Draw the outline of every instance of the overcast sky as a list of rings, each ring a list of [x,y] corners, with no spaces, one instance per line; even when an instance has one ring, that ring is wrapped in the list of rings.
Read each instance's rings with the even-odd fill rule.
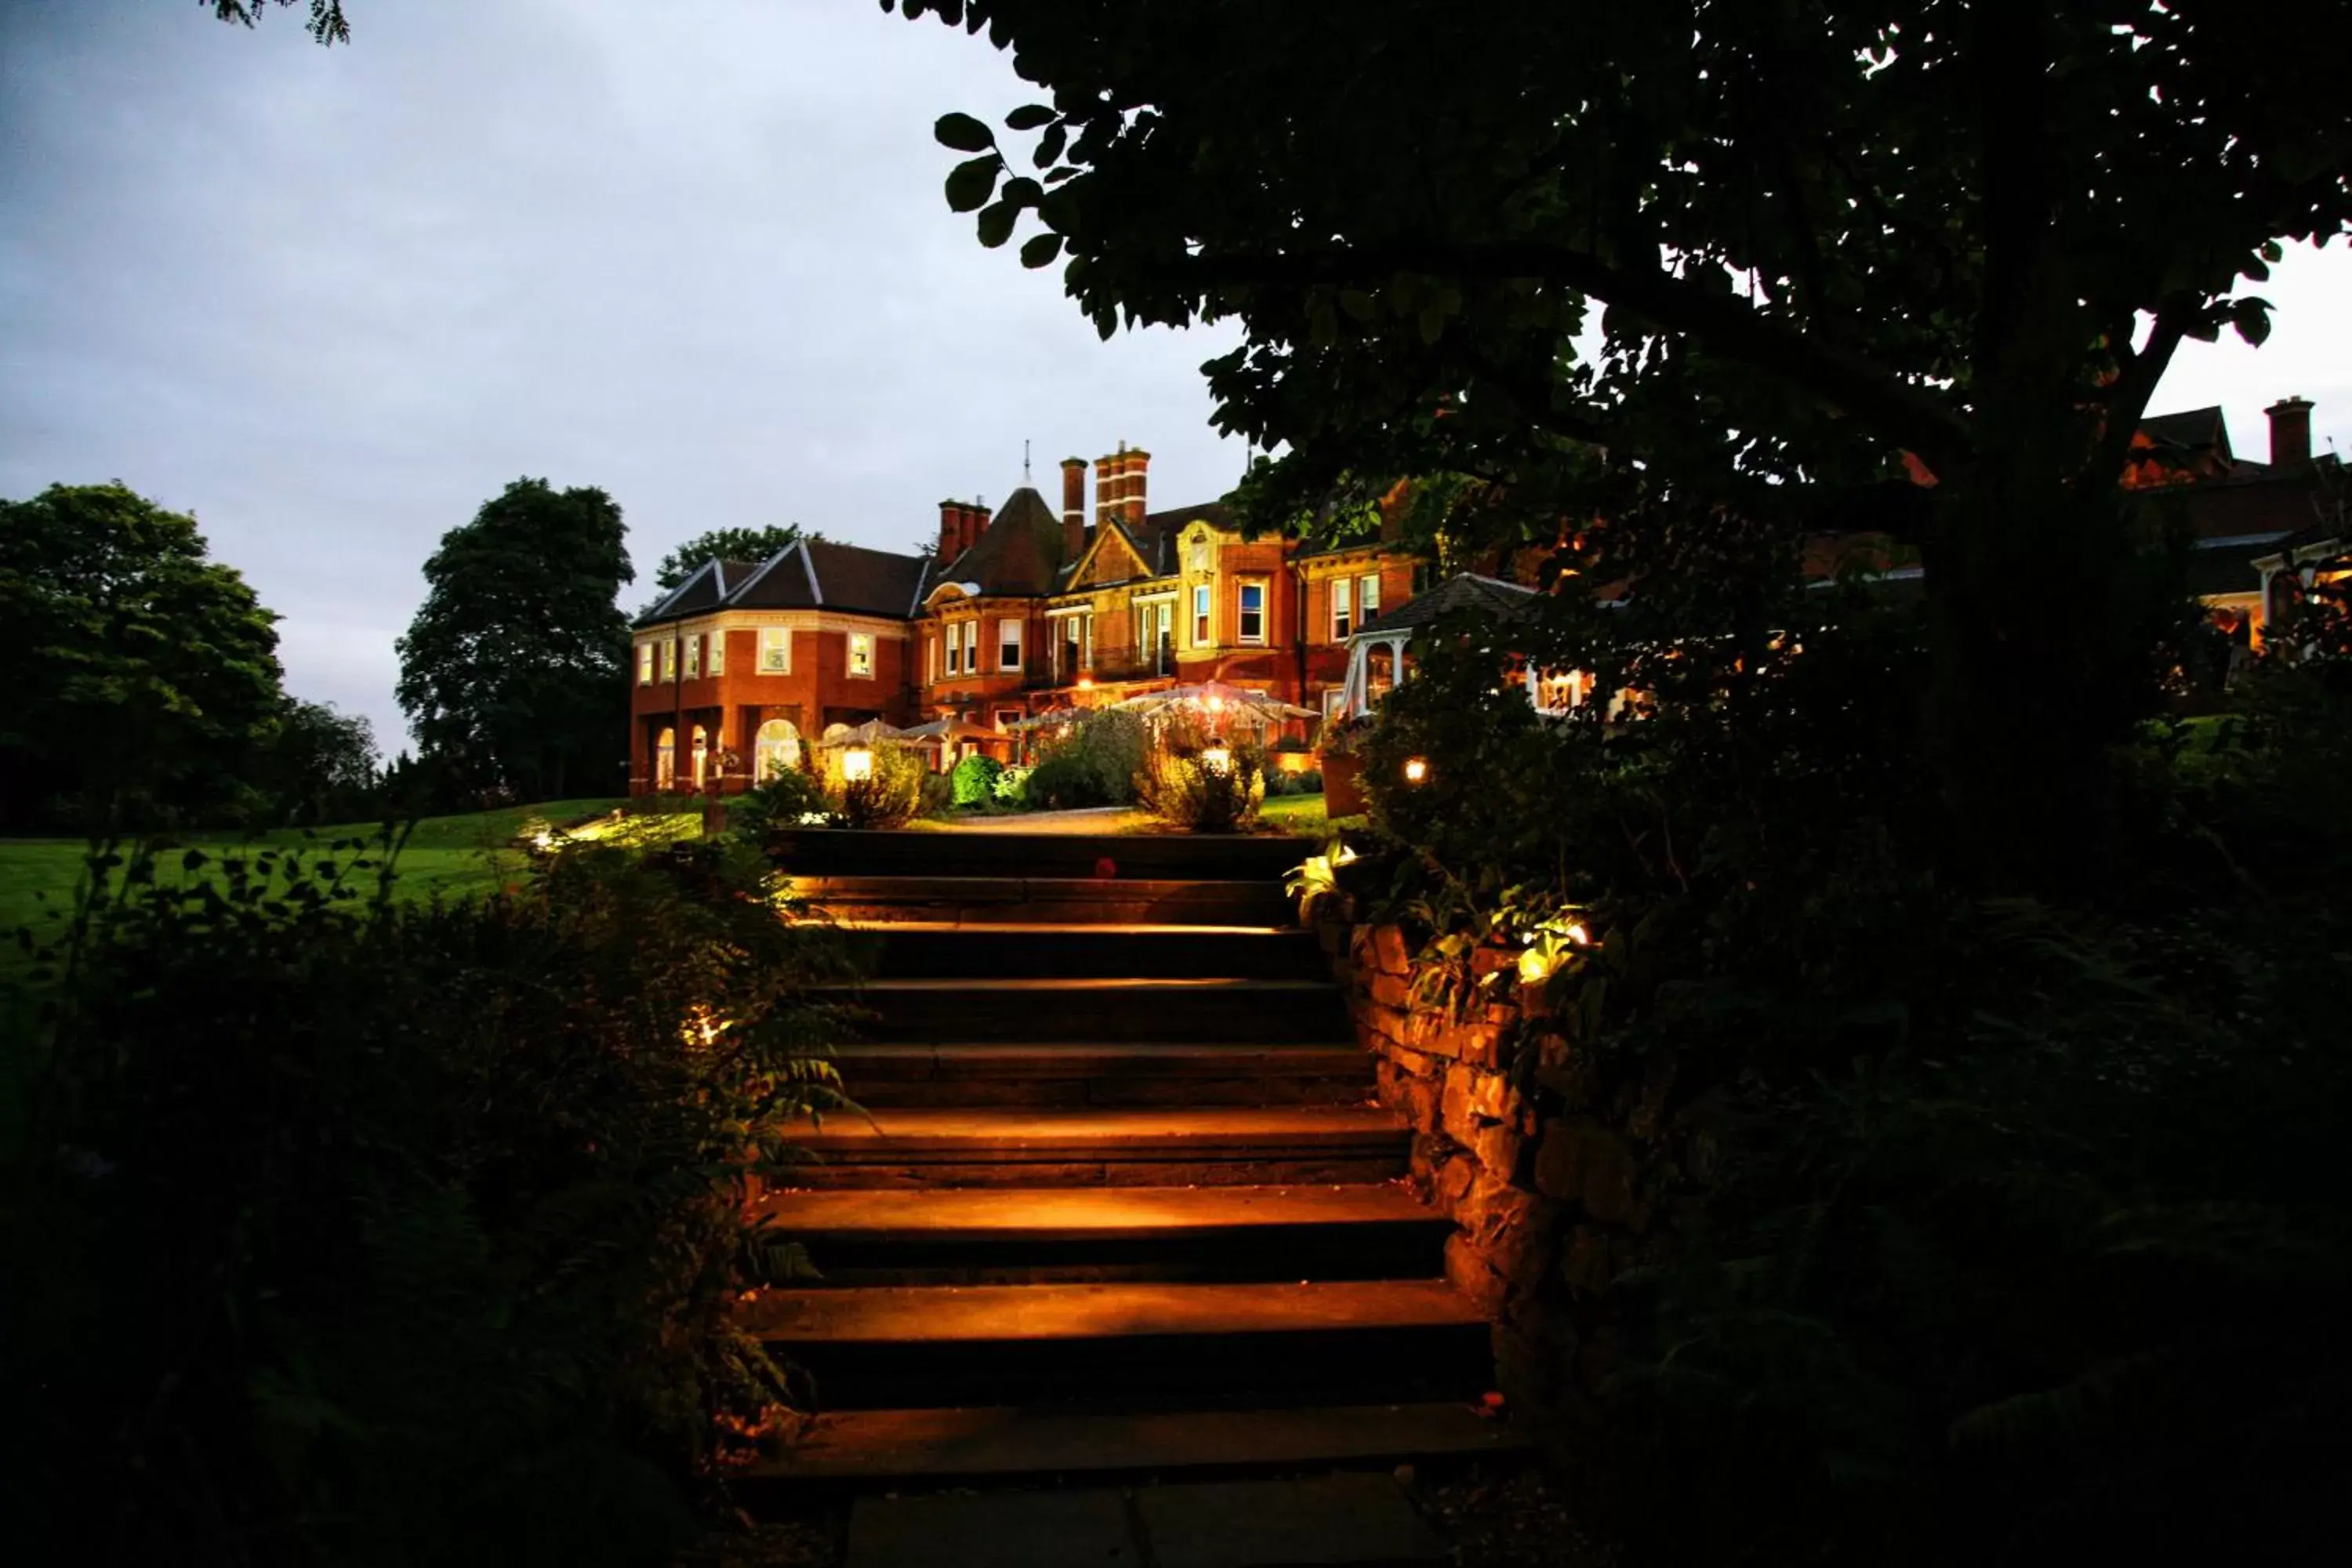
[[[440,535],[520,475],[607,489],[624,507],[641,579],[676,542],[712,527],[797,521],[849,542],[901,549],[934,533],[942,496],[1001,499],[1019,483],[1024,438],[1050,497],[1061,456],[1099,457],[1122,439],[1150,448],[1155,507],[1214,500],[1241,471],[1241,445],[1216,437],[1198,366],[1228,339],[1157,331],[1099,342],[1047,272],[981,249],[940,192],[954,156],[932,142],[931,121],[949,109],[993,117],[1033,96],[984,39],[882,14],[871,0],[354,0],[352,47],[319,49],[300,30],[303,7],[271,12],[255,32],[218,24],[193,0],[0,0],[0,497],[112,479],[201,521],[215,556],[239,567],[278,614],[289,689],[368,715],[388,750],[403,742],[393,645],[422,595],[420,566]],[[2293,255],[2263,292],[2280,308],[2270,345],[2189,345],[2156,399],[2156,412],[2221,402],[2242,454],[2267,454],[2262,405],[2291,392],[2315,399],[2315,442],[2352,452],[2352,247]]]

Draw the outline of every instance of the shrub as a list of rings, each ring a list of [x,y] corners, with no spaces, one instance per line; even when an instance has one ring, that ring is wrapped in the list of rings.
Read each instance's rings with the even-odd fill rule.
[[[993,792],[995,800],[1000,804],[1015,806],[1026,805],[1027,784],[1033,769],[1025,766],[1008,766],[1003,770],[996,780]]]
[[[1151,752],[1141,781],[1142,805],[1161,819],[1196,833],[1228,833],[1254,823],[1267,789],[1262,755],[1255,748],[1235,746],[1221,764],[1213,765],[1198,752],[1167,750]]]
[[[507,891],[457,904],[352,897],[373,857],[260,852],[192,887],[163,886],[148,852],[100,856],[66,943],[35,972],[45,992],[16,996],[26,1096],[9,1126],[0,1213],[19,1313],[5,1344],[12,1415],[29,1441],[12,1537],[73,1541],[104,1519],[110,1555],[178,1563],[662,1562],[742,1435],[771,1428],[792,1384],[730,1319],[730,1300],[756,1277],[792,1271],[797,1260],[745,1216],[746,1177],[787,1169],[786,1132],[800,1115],[842,1102],[823,1050],[837,1022],[804,999],[808,983],[844,977],[835,932],[776,919],[778,886],[749,847],[693,843],[640,855],[587,845],[542,859]]]
[[[818,777],[803,766],[775,770],[765,782],[728,802],[729,830],[756,841],[776,832],[803,826],[805,817],[830,816],[831,808]]]
[[[1003,770],[1002,764],[989,756],[976,753],[960,760],[951,772],[953,804],[960,808],[985,804],[994,799],[996,783]]]
[[[1309,767],[1300,771],[1295,777],[1298,794],[1306,795],[1319,794],[1323,792],[1324,783],[1320,768]]]
[[[837,782],[834,790],[835,809],[840,826],[850,828],[882,829],[900,827],[914,817],[921,804],[925,778],[930,776],[919,752],[909,747],[881,745],[871,749],[872,766],[869,777],[855,781],[840,777],[838,757],[829,764],[829,772]]]
[[[918,815],[926,819],[943,819],[951,816],[954,808],[953,782],[950,774],[932,772],[926,768],[919,792]]]
[[[1029,804],[1043,810],[1127,804],[1137,799],[1138,780],[1150,749],[1148,728],[1135,713],[1106,709],[1082,718],[1064,739],[1053,744],[1031,773],[1027,787]]]

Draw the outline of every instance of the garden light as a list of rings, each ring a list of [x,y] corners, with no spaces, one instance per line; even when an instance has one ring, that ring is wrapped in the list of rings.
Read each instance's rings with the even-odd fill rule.
[[[873,775],[874,755],[869,748],[861,745],[845,748],[842,757],[842,772],[845,782],[854,783],[869,781]]]
[[[1405,760],[1402,768],[1403,778],[1407,784],[1416,785],[1425,782],[1428,776],[1429,765],[1425,758],[1416,756]]]
[[[1230,771],[1232,761],[1232,752],[1226,746],[1219,745],[1204,749],[1200,754],[1200,760],[1204,769],[1212,773],[1222,774]]]

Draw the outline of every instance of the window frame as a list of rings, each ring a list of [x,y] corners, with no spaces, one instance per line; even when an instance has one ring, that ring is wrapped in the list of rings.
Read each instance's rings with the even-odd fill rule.
[[[701,634],[689,634],[684,638],[682,679],[696,680],[702,678]]]
[[[678,654],[678,639],[674,636],[663,639],[660,663],[661,670],[660,679],[665,682],[674,682],[677,679]]]
[[[1025,653],[1024,622],[1019,616],[1002,616],[997,619],[997,641],[998,668],[1000,672],[1018,672],[1022,670]],[[1005,658],[1009,650],[1011,658]]]
[[[646,638],[637,642],[637,685],[649,686],[654,683],[656,660],[656,647],[657,639]]]
[[[793,671],[793,628],[788,626],[761,626],[757,666],[759,674],[790,675]],[[781,664],[771,660],[771,651],[782,651]]]
[[[961,676],[960,622],[947,621],[941,624],[941,640],[944,646],[944,668],[946,679],[955,679]]]
[[[963,659],[966,676],[976,677],[982,672],[979,662],[980,629],[980,617],[976,615],[962,622]]]
[[[1236,583],[1236,624],[1235,634],[1237,645],[1254,647],[1267,646],[1269,632],[1270,595],[1268,579],[1261,577],[1238,579]],[[1253,612],[1247,600],[1254,590],[1257,596],[1257,606]],[[1254,614],[1256,619],[1256,628],[1253,633],[1248,622]]]
[[[722,676],[725,672],[725,658],[726,631],[723,627],[707,634],[709,649],[706,660],[706,674],[714,678]]]
[[[869,631],[845,631],[845,679],[872,679],[877,678],[878,654],[876,634]],[[864,654],[864,669],[859,668],[859,650],[862,642]]]
[[[1359,575],[1356,580],[1356,606],[1359,627],[1379,615],[1381,599],[1380,573],[1374,572]],[[1364,591],[1369,587],[1369,595]]]
[[[1330,641],[1342,642],[1353,632],[1351,579],[1344,574],[1329,580],[1328,586]]]
[[[1214,646],[1213,607],[1211,585],[1203,583],[1193,584],[1191,622],[1192,646],[1196,647]]]

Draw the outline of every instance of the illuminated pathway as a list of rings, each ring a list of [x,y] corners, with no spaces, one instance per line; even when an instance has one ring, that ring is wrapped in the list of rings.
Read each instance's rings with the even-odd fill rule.
[[[1410,1137],[1401,1119],[1371,1103],[1371,1060],[1355,1044],[1324,953],[1290,922],[1279,877],[1301,852],[1296,839],[807,833],[784,852],[804,891],[853,925],[872,963],[865,1039],[840,1051],[845,1078],[875,1121],[828,1118],[801,1185],[761,1200],[783,1236],[803,1241],[824,1279],[768,1290],[743,1310],[753,1331],[814,1374],[824,1411],[805,1438],[761,1474],[770,1483],[858,1487],[852,1567],[925,1562],[909,1543],[943,1529],[941,1500],[874,1494],[987,1482],[1054,1514],[1062,1535],[1123,1528],[1163,1563],[1216,1518],[1199,1562],[1273,1561],[1299,1543],[1229,1540],[1240,1519],[1316,1510],[1410,1536],[1412,1518],[1383,1472],[1397,1462],[1494,1451],[1511,1440],[1478,1403],[1492,1381],[1486,1321],[1442,1279],[1446,1227],[1403,1183]],[[1108,1483],[1301,1474],[1326,1479],[1271,1494],[1163,1484],[1109,1506]],[[1423,1561],[1427,1541],[1399,1535],[1385,1560]]]

